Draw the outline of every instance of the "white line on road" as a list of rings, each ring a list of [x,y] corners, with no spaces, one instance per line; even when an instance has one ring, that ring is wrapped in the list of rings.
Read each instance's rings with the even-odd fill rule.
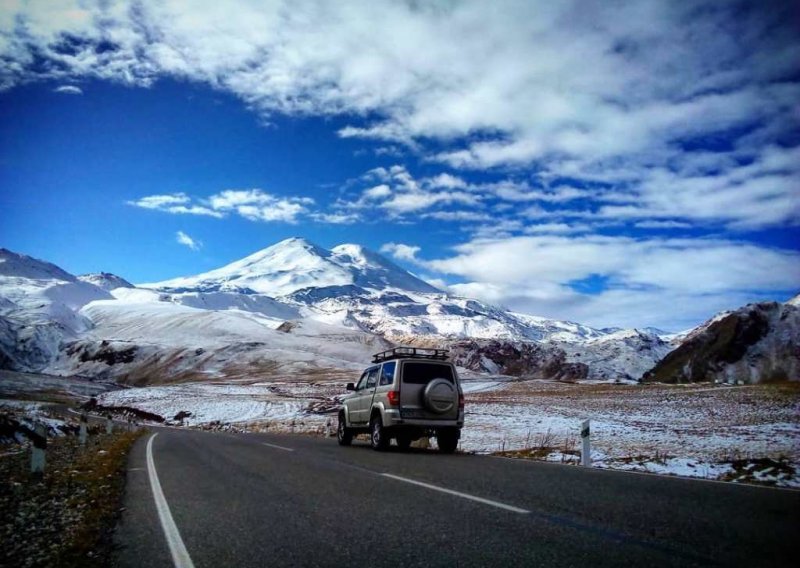
[[[170,551],[175,568],[194,568],[194,565],[183,542],[177,527],[172,516],[167,502],[162,491],[155,467],[152,451],[152,444],[154,439],[159,433],[155,433],[149,439],[147,445],[147,467],[152,491],[159,517]]]
[[[444,488],[407,478],[402,477],[387,473],[381,473],[382,476],[412,484],[459,497],[521,514],[528,514],[530,511],[502,503],[475,496]]]
[[[262,442],[263,445],[274,448],[279,449],[286,451],[294,451],[294,449],[277,445],[264,442]]]

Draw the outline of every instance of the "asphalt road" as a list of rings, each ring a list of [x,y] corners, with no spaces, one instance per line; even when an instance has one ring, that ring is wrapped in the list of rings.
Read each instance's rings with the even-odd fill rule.
[[[216,434],[160,428],[137,443],[130,457],[125,509],[116,536],[121,567],[175,566],[168,539],[177,553],[177,565],[202,567],[333,566],[772,566],[795,565],[800,524],[800,492],[760,488],[471,455],[441,455],[433,451],[375,453],[364,442],[342,449],[334,439],[254,434]],[[147,462],[147,443],[156,475],[176,531],[165,530],[159,515]]]

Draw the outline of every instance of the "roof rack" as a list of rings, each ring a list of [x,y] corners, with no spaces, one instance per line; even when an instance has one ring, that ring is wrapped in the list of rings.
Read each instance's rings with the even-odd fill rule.
[[[400,358],[411,358],[435,360],[447,360],[448,356],[448,349],[437,349],[408,347],[398,347],[375,354],[372,363],[378,363]]]

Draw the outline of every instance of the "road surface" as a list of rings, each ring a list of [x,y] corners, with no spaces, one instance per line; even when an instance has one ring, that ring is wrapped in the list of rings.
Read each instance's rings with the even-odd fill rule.
[[[338,447],[336,440],[284,435],[207,433],[160,428],[140,439],[130,455],[124,513],[116,534],[121,567],[194,566],[198,567],[335,566],[791,566],[798,556],[797,537],[800,533],[800,492],[627,473],[473,455],[441,455],[433,451],[377,453],[357,440],[351,448]]]

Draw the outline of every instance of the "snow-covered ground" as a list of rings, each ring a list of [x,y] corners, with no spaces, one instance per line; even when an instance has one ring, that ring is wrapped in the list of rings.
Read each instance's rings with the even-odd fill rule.
[[[587,384],[569,384],[482,377],[465,380],[467,414],[460,449],[480,453],[533,449],[540,459],[570,463],[578,462],[580,422],[591,418],[592,456],[595,467],[653,472],[713,479],[739,479],[756,460],[767,458],[793,471],[770,474],[770,463],[750,473],[750,479],[773,481],[782,486],[800,487],[800,419],[799,388],[794,384],[736,387]],[[191,413],[183,425],[202,426],[215,422],[230,423],[244,429],[323,432],[328,422],[335,422],[336,397],[345,393],[342,383],[327,381],[317,382],[273,381],[249,384],[211,383],[132,389],[102,394],[100,403],[109,406],[130,406],[172,419],[181,411]]]

